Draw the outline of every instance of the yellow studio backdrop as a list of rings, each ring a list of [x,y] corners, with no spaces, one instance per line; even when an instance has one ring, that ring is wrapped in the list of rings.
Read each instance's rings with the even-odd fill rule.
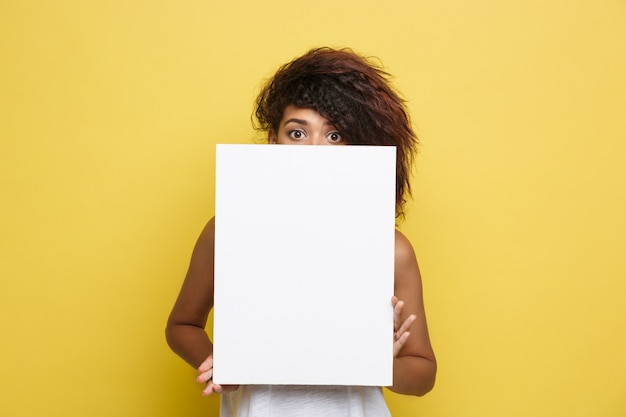
[[[415,245],[422,268],[429,325],[440,368],[435,390],[422,399],[387,394],[393,416],[468,417],[514,416],[621,417],[626,416],[626,256],[626,4],[623,0],[498,2],[481,0],[357,2],[320,1],[308,4],[273,0],[267,2],[167,1],[0,1],[0,350],[0,416],[216,416],[219,398],[202,398],[194,371],[167,349],[162,329],[180,286],[195,239],[213,210],[213,161],[216,142],[250,142],[255,135],[249,120],[257,88],[279,65],[317,45],[346,46],[380,58],[407,99],[422,145],[414,183],[415,198],[402,229]]]

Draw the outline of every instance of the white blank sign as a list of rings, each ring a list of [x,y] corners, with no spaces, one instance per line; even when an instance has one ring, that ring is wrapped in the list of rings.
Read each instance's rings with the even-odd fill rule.
[[[267,145],[216,145],[216,193],[214,343],[214,382],[222,384],[368,385],[385,386],[392,384],[393,314],[391,303],[394,274],[395,193],[396,147]]]

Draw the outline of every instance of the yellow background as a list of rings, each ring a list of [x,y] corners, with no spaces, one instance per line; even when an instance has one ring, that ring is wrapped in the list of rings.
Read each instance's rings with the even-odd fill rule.
[[[192,370],[167,349],[163,326],[182,279],[195,238],[213,210],[213,160],[215,142],[249,142],[256,136],[249,119],[258,86],[282,63],[316,45],[347,46],[380,58],[407,99],[422,145],[414,183],[415,199],[402,229],[414,243],[422,268],[431,334],[440,365],[436,388],[424,398],[387,395],[394,416],[467,417],[516,416],[626,416],[626,25],[626,4],[623,0],[433,1],[290,2],[286,1],[15,1],[3,0],[0,11],[0,416],[215,416],[219,398],[201,398]]]

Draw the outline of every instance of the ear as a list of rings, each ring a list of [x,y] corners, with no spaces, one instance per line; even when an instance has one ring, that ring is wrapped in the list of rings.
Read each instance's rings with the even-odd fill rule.
[[[271,144],[276,144],[277,142],[277,136],[276,132],[272,129],[271,128],[268,132],[268,143]]]

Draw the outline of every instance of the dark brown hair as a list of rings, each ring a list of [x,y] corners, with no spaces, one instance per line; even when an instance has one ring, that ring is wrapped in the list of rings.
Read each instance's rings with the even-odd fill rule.
[[[282,66],[262,90],[257,98],[255,115],[258,122],[254,127],[259,130],[277,132],[285,108],[289,105],[312,109],[318,112],[338,129],[348,144],[355,145],[397,146],[396,189],[396,218],[404,217],[403,205],[411,194],[409,179],[418,140],[412,128],[404,101],[390,84],[390,76],[380,66],[348,49],[334,49],[325,47],[312,50],[300,57]]]

